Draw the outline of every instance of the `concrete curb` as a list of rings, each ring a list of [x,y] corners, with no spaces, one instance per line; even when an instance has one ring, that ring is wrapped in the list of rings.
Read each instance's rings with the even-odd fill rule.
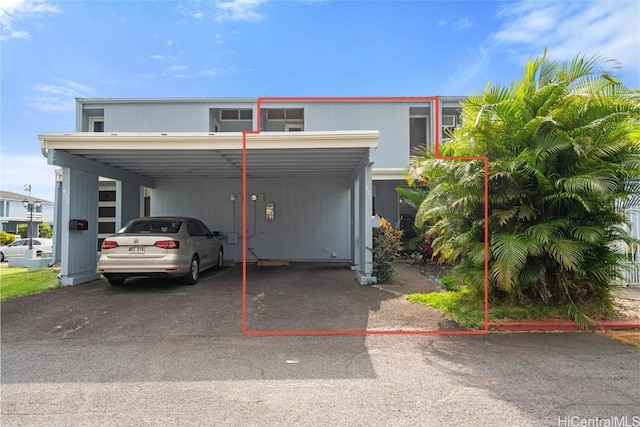
[[[549,331],[553,332],[570,331],[581,331],[580,327],[575,323],[571,321],[509,321],[505,322],[489,322],[489,330],[511,332],[530,332]],[[602,321],[597,323],[594,329],[599,331],[618,330],[631,330],[636,329],[640,330],[640,320],[613,320],[609,321]]]

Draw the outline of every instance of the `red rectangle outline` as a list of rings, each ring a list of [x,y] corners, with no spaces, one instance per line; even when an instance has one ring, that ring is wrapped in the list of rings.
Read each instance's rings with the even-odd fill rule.
[[[389,335],[482,335],[487,333],[489,328],[488,315],[489,311],[488,292],[488,243],[489,239],[488,202],[488,156],[440,156],[440,138],[441,132],[435,131],[434,155],[436,159],[456,161],[483,161],[484,165],[484,302],[484,314],[483,329],[479,330],[321,330],[251,330],[247,328],[247,243],[246,239],[247,221],[247,135],[261,134],[261,106],[263,102],[427,102],[433,103],[435,112],[435,129],[440,130],[440,96],[431,96],[429,97],[261,97],[257,99],[257,131],[242,131],[242,267],[242,334],[247,335]]]

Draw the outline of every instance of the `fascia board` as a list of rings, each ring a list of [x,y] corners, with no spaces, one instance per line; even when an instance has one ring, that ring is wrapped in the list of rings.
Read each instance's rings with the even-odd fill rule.
[[[224,149],[242,149],[242,133],[219,133],[215,134],[203,133],[104,133],[79,132],[75,133],[46,133],[38,136],[43,149],[130,150],[147,150]],[[248,150],[259,149],[295,149],[340,148],[365,148],[378,147],[379,131],[362,131],[312,132],[266,132],[258,134],[247,134],[246,145]]]
[[[376,181],[379,180],[404,180],[405,178],[406,168],[375,168],[375,166],[372,170],[372,180]]]

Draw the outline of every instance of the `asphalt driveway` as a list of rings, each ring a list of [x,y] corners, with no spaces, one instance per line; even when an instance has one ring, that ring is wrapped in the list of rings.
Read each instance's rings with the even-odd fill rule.
[[[2,425],[54,426],[119,425],[435,425],[580,425],[564,423],[599,418],[622,419],[640,426],[640,356],[640,351],[592,333],[534,334],[493,334],[485,336],[362,336],[245,336],[241,329],[241,274],[239,266],[206,273],[196,286],[177,286],[172,282],[137,280],[124,287],[112,287],[101,281],[3,302],[1,306]],[[248,271],[248,329],[456,329],[435,311],[403,301],[402,292],[433,286],[409,275],[405,285],[390,290],[358,286],[347,268],[337,265],[306,264]]]

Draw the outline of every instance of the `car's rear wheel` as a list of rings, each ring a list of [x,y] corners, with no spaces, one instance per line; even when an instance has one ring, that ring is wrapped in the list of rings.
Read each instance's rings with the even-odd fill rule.
[[[217,262],[216,266],[217,268],[221,268],[223,265],[224,258],[223,254],[223,250],[224,249],[220,248],[218,254]]]
[[[196,283],[198,279],[199,275],[199,262],[197,256],[194,256],[191,261],[190,266],[190,270],[183,280],[184,283],[188,285],[192,285]]]
[[[5,260],[4,254],[1,251],[0,253],[0,262],[4,262]]]
[[[111,277],[106,277],[110,285],[115,286],[121,286],[124,284],[126,277],[118,276],[109,276]]]

